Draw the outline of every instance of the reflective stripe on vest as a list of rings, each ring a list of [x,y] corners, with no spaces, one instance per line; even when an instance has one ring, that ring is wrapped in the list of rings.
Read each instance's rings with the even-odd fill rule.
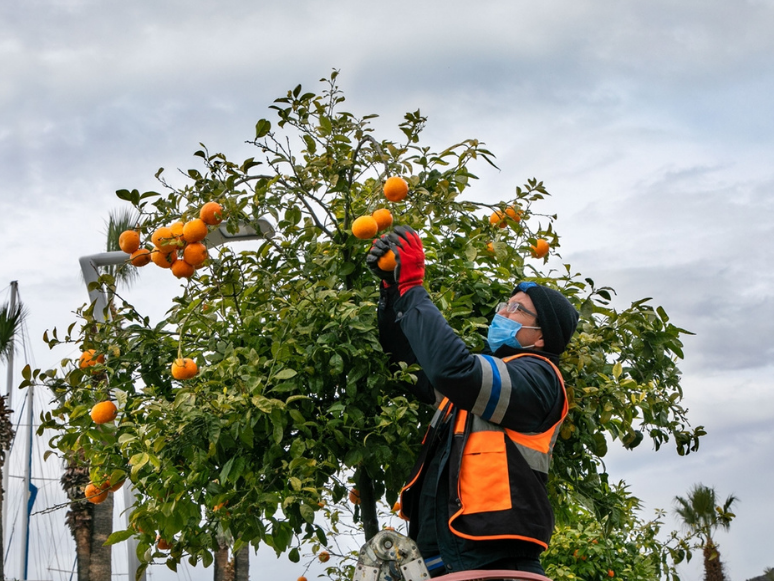
[[[471,433],[485,431],[504,431],[518,448],[529,465],[533,470],[547,474],[550,468],[551,454],[559,432],[559,428],[568,411],[567,397],[562,375],[554,363],[540,355],[522,353],[502,359],[477,354],[480,359],[482,370],[482,384],[480,393],[471,411],[473,415]],[[523,433],[497,425],[502,419],[509,404],[512,386],[506,363],[516,358],[524,356],[538,357],[549,363],[559,379],[564,398],[563,410],[559,421],[543,433]],[[454,429],[454,434],[461,434],[464,430],[467,414],[466,410],[459,410]]]
[[[560,419],[549,429],[541,433],[522,433],[506,428],[502,428],[509,437],[517,446],[532,469],[547,474],[550,467],[552,450],[559,434],[559,428],[567,414],[569,409],[566,391],[562,375],[556,365],[547,358],[539,355],[522,353],[501,360],[505,363],[519,357],[527,356],[538,357],[550,364],[559,379],[564,400]],[[475,420],[472,430],[476,429]]]

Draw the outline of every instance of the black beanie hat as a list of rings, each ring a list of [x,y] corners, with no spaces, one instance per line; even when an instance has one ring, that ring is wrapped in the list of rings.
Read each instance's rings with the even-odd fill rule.
[[[575,331],[579,318],[579,314],[566,297],[556,290],[531,282],[521,282],[514,289],[512,296],[521,291],[526,293],[530,298],[535,306],[538,322],[541,329],[544,342],[543,350],[549,353],[560,355],[565,349]]]

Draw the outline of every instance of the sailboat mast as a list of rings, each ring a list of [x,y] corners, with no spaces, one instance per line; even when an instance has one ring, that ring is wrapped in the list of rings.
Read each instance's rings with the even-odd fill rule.
[[[2,550],[2,555],[6,555],[6,538],[8,538],[8,501],[9,479],[10,466],[8,464],[3,472],[3,480],[2,484],[4,492],[3,503],[3,527]],[[12,335],[10,342],[10,346],[7,358],[7,408],[12,410],[13,379],[14,355],[15,348]],[[10,309],[10,313],[15,312],[17,300],[18,288],[18,281],[12,281],[10,284],[11,290]]]
[[[25,453],[24,457],[26,458],[23,481],[22,524],[22,537],[21,548],[22,546],[20,569],[21,573],[20,580],[25,581],[28,579],[28,557],[29,535],[29,519],[31,508],[31,476],[32,454],[33,426],[33,419],[34,385],[31,384],[27,391],[25,408],[26,414],[26,423],[28,431],[28,437],[25,441]]]

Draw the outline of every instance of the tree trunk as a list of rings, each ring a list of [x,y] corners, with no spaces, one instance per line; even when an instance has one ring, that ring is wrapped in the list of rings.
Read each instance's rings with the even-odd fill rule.
[[[77,577],[78,581],[90,581],[89,575],[90,571],[91,551],[91,545],[90,541],[91,537],[90,517],[87,522],[82,524],[72,532],[76,543]],[[81,514],[82,517],[86,515]]]
[[[63,489],[71,502],[70,507],[65,517],[65,521],[71,532],[76,544],[76,550],[78,581],[89,581],[89,569],[91,557],[91,533],[94,505],[84,500],[83,488],[89,483],[89,469],[81,463],[75,455],[67,459],[67,464],[60,480]]]
[[[366,541],[370,540],[374,536],[379,532],[379,526],[376,505],[376,499],[374,495],[373,482],[364,469],[361,468],[358,478],[358,489],[360,500],[361,519],[363,524]]]
[[[215,553],[214,564],[214,581],[232,581],[232,571],[228,557],[228,548],[223,540],[219,539],[219,550]]]
[[[703,550],[705,574],[705,581],[726,581],[726,579],[717,545],[709,538]]]
[[[0,396],[0,541],[4,540],[3,521],[3,502],[6,491],[2,487],[3,477],[5,468],[6,454],[9,449],[14,436],[13,424],[10,418],[13,410],[7,407],[7,396]],[[4,569],[4,547],[0,547],[0,580],[5,580]]]
[[[3,539],[3,509],[4,491],[1,484],[0,485],[0,541],[4,540]],[[0,580],[5,580],[4,569],[4,543],[0,548]],[[3,468],[0,464],[0,483],[2,483],[3,472]]]
[[[248,545],[239,550],[233,557],[232,561],[233,581],[249,581],[249,560],[250,554]]]
[[[94,507],[91,531],[90,546],[89,581],[111,581],[112,564],[111,560],[112,546],[105,546],[104,544],[112,533],[113,525],[113,495],[109,494],[105,501]]]

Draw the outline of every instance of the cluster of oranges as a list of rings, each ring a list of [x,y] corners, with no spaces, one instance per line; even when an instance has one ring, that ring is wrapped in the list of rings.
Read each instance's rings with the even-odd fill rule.
[[[353,222],[352,232],[355,237],[362,240],[369,240],[374,238],[377,233],[390,227],[393,223],[393,216],[387,208],[379,208],[370,215],[360,216]],[[383,187],[383,194],[388,201],[397,202],[404,200],[408,194],[409,187],[407,182],[402,177],[394,176],[387,179]],[[389,251],[377,262],[380,269],[387,271],[393,271],[397,265],[393,252]]]
[[[90,482],[84,489],[84,495],[85,499],[93,504],[100,504],[106,500],[107,500],[109,493],[112,493],[120,489],[124,485],[124,480],[121,480],[113,486],[108,479],[104,484],[98,486]]]
[[[512,206],[510,206],[503,211],[499,210],[494,211],[489,218],[489,222],[493,227],[506,228],[509,220],[519,223],[523,215],[522,211]],[[530,246],[532,256],[536,258],[543,258],[550,252],[550,244],[544,239],[541,238],[536,240],[536,244]],[[494,254],[494,248],[492,242],[487,243],[487,251]]]
[[[219,203],[212,201],[204,204],[200,211],[199,217],[184,223],[179,221],[171,225],[158,228],[151,236],[152,249],[142,246],[139,232],[135,230],[124,231],[119,238],[119,246],[122,251],[130,255],[129,261],[136,267],[141,267],[153,262],[160,267],[169,269],[178,278],[190,278],[198,267],[202,266],[208,257],[207,248],[203,242],[209,232],[209,226],[219,225],[223,218],[223,208]]]

